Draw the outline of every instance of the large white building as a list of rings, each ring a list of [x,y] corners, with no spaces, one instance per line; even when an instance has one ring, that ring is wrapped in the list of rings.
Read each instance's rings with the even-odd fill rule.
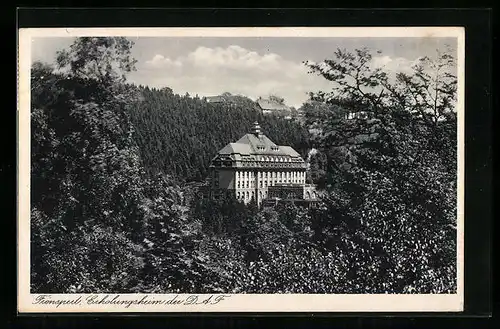
[[[306,172],[307,166],[303,158],[292,147],[277,145],[261,132],[259,124],[255,122],[251,133],[246,134],[234,143],[230,143],[220,150],[213,159],[210,168],[211,194],[213,198],[223,197],[226,193],[232,194],[238,199],[246,203],[254,200],[260,205],[262,201],[268,197],[269,187],[278,188],[282,186],[285,190],[299,191],[298,199],[310,199],[316,196],[313,185],[306,184]],[[297,199],[297,192],[293,196]]]

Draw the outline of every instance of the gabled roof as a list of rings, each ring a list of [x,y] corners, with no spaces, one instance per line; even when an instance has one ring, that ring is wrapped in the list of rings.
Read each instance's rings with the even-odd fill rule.
[[[251,148],[251,154],[274,154],[279,155],[279,147],[266,136],[262,134],[256,135],[258,134],[251,134],[249,133],[240,138],[236,143],[247,145]]]
[[[290,156],[295,157],[300,157],[300,154],[293,149],[292,147],[288,146],[279,146],[280,150],[284,153]]]
[[[281,104],[275,101],[267,99],[262,99],[262,98],[257,100],[257,103],[262,110],[283,110],[288,111],[290,110],[289,107],[283,104]]]
[[[237,142],[228,144],[217,153],[221,155],[234,155],[238,154],[243,156],[256,155],[270,155],[295,157],[300,157],[299,153],[289,146],[278,146],[265,135],[260,132],[260,126],[255,122],[254,131],[255,132],[246,134],[240,138]]]
[[[237,154],[250,155],[252,152],[250,145],[241,143],[229,143],[222,149],[217,153],[222,154],[226,154],[230,155],[233,154]]]

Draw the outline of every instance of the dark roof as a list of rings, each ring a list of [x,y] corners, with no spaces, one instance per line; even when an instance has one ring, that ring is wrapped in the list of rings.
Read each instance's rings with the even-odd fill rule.
[[[219,154],[230,155],[234,154],[245,155],[265,155],[286,156],[296,158],[301,155],[289,146],[281,146],[277,145],[266,136],[260,132],[260,128],[256,122],[253,131],[255,132],[246,134],[237,141],[238,142],[228,144],[218,152]]]

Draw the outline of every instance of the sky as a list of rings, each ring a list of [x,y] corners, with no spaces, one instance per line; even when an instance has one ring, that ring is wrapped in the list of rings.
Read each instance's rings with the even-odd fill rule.
[[[349,50],[366,47],[374,51],[373,64],[377,66],[384,66],[388,72],[407,71],[414,61],[423,56],[435,56],[436,49],[445,50],[448,46],[455,52],[457,47],[456,38],[418,38],[414,37],[402,38],[371,38],[351,37],[347,38],[299,37],[139,37],[130,39],[135,43],[131,53],[137,61],[136,70],[128,75],[128,80],[134,83],[155,87],[171,87],[175,93],[205,96],[219,95],[224,92],[243,95],[251,98],[266,97],[272,94],[283,97],[288,105],[298,107],[307,100],[309,91],[330,90],[333,84],[321,77],[308,73],[303,61],[320,62],[333,56],[334,51],[339,48]],[[53,63],[57,51],[68,47],[75,39],[67,37],[38,37],[32,39],[32,60]]]

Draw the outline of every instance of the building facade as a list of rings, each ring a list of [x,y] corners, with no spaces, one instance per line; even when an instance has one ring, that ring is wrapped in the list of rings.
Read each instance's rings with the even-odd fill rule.
[[[259,205],[266,199],[274,196],[281,195],[279,191],[293,191],[293,198],[312,198],[311,184],[306,184],[306,175],[307,165],[303,158],[292,147],[277,145],[261,132],[261,127],[255,122],[252,131],[242,137],[236,143],[230,143],[220,150],[211,162],[210,171],[210,193],[212,198],[220,198],[229,194],[246,203],[253,200]]]

